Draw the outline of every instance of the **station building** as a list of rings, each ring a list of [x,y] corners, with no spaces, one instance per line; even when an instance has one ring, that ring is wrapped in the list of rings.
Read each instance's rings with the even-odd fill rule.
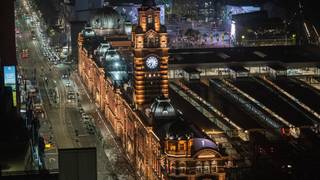
[[[160,23],[160,10],[152,0],[144,0],[138,11],[139,17],[138,24],[133,27],[130,44],[125,38],[118,38],[120,33],[105,28],[103,22],[107,22],[102,18],[94,17],[100,21],[92,20],[89,25],[78,35],[78,52],[79,56],[78,71],[83,82],[98,106],[122,143],[123,148],[130,161],[136,170],[137,174],[144,179],[201,179],[205,178],[225,180],[225,169],[229,160],[223,149],[198,127],[188,121],[185,121],[184,113],[171,104],[169,89],[169,51],[166,27]]]

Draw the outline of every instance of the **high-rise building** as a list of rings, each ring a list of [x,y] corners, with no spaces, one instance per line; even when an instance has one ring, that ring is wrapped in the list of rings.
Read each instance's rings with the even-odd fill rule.
[[[2,40],[1,47],[0,55],[1,59],[1,64],[2,66],[6,65],[7,66],[11,65],[15,65],[17,64],[15,48],[15,26],[14,5],[14,1],[12,0],[5,0],[1,3],[0,12],[0,19],[2,26],[1,24],[0,33],[0,39]]]
[[[10,0],[5,0],[2,4],[0,8],[0,19],[2,26],[0,29],[0,38],[2,41],[1,46],[0,57],[1,71],[0,69],[1,75],[1,83],[0,87],[5,87],[11,88],[13,100],[13,104],[15,107],[19,107],[18,100],[18,95],[17,90],[18,92],[16,73],[16,69],[17,61],[16,56],[15,33],[15,26],[14,1]]]
[[[178,16],[179,17],[183,17],[193,19],[198,19],[198,12],[197,8],[198,4],[197,1],[179,0],[174,0],[172,6],[172,13]]]
[[[0,171],[20,170],[19,168],[25,164],[24,160],[30,155],[26,151],[28,144],[28,136],[23,122],[18,113],[19,111],[19,98],[16,67],[17,67],[15,36],[15,15],[14,13],[15,1],[11,0],[5,0],[1,2],[0,11],[0,20],[1,24],[0,33],[0,38],[2,42],[0,46],[0,124],[0,155]]]
[[[184,18],[192,20],[197,20],[207,22],[211,22],[217,20],[218,17],[221,16],[221,13],[223,9],[222,5],[223,5],[221,2],[213,0],[199,0],[195,1],[181,0],[173,0],[172,9],[172,13],[176,15],[181,18]]]

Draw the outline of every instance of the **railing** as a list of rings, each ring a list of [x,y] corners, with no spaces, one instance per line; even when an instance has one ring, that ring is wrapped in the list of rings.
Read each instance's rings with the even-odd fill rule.
[[[172,168],[170,173],[168,173],[169,176],[174,177],[192,176],[198,176],[209,175],[213,175],[218,176],[220,172],[221,173],[224,173],[225,168],[228,168],[228,166],[216,166],[218,165],[212,166],[210,168],[210,164],[209,166],[205,166],[203,167],[201,166],[185,167]]]
[[[267,116],[262,112],[258,109],[252,105],[243,98],[240,96],[247,98],[252,101],[253,98],[251,99],[248,98],[248,96],[244,96],[247,94],[244,94],[238,89],[234,86],[232,85],[228,82],[224,80],[221,81],[226,85],[229,86],[229,89],[226,87],[211,80],[212,83],[222,90],[233,99],[238,102],[239,102],[241,106],[242,106],[251,112],[267,122],[274,128],[280,129],[278,128],[282,127],[277,123]],[[236,93],[230,91],[234,90]],[[238,93],[239,95],[236,94]],[[230,89],[232,90],[229,90]]]
[[[187,101],[191,104],[206,117],[212,122],[225,132],[229,137],[240,137],[243,141],[248,141],[248,137],[243,129],[229,119],[221,112],[212,106],[207,102],[187,87],[185,86],[181,83],[180,82],[178,86],[172,83],[170,85],[172,89],[176,92]],[[214,113],[224,120],[227,124],[216,118],[213,113],[209,112],[206,108],[207,108]],[[232,129],[228,126],[231,126],[235,129]],[[206,109],[202,105],[200,104],[205,105]]]
[[[288,46],[290,45],[294,45],[296,44],[296,40],[295,39],[285,38],[281,38],[279,39],[268,39],[250,40],[241,40],[239,43],[240,45],[248,47],[253,46],[273,46],[284,45]]]
[[[267,112],[272,116],[274,117],[278,120],[284,124],[288,127],[290,127],[290,129],[292,136],[298,138],[300,133],[299,129],[295,128],[295,126],[287,121],[283,118],[274,112],[270,109],[265,106],[261,103],[249,95],[242,91],[238,88],[233,85],[227,81],[223,80],[227,85],[235,89],[245,97],[252,101],[253,102],[261,108]]]
[[[298,104],[307,111],[309,112],[319,119],[320,119],[320,115],[309,107],[293,96],[275,84],[266,78],[263,78],[264,82],[266,82],[267,83],[278,91],[285,95],[286,96],[294,102]],[[317,122],[313,120],[312,120],[316,125]]]

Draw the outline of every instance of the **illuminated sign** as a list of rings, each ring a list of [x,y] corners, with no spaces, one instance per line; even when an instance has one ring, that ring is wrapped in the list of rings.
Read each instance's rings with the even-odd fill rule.
[[[17,105],[16,94],[16,67],[14,66],[4,66],[4,84],[6,87],[10,87],[12,88],[13,104],[15,106]]]
[[[233,15],[239,14],[248,13],[256,12],[261,10],[261,8],[257,6],[235,6],[227,5],[226,7],[228,14]]]
[[[230,34],[232,39],[236,39],[236,26],[235,21],[232,21],[231,26],[231,30]]]

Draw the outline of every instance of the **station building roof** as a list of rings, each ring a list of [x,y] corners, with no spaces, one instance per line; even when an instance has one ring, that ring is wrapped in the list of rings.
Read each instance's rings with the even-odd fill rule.
[[[287,68],[279,64],[272,64],[267,66],[276,71],[286,71],[287,69]]]
[[[229,67],[229,69],[237,73],[248,72],[250,71],[246,69],[242,66],[237,65],[233,65]]]
[[[187,67],[183,69],[186,73],[191,74],[198,74],[202,73],[195,68]]]
[[[316,66],[320,64],[320,52],[316,51],[311,48],[306,47],[288,46],[271,46],[267,47],[245,47],[223,48],[199,49],[172,49],[169,51],[170,61],[170,69],[190,67],[230,67],[231,64],[236,64],[240,66],[244,66],[248,65],[257,66],[275,64],[282,64],[285,66],[298,66],[305,67],[309,65],[312,66]]]

